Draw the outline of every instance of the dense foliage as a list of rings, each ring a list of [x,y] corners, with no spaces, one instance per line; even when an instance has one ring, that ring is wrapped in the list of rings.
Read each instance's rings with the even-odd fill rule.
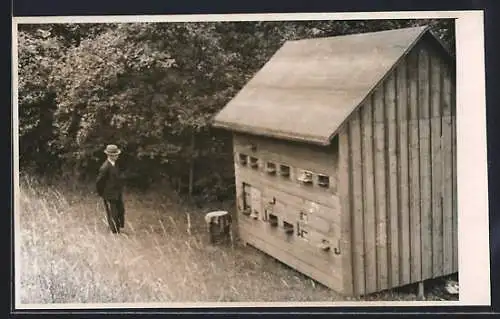
[[[19,71],[19,104],[20,162],[22,170],[35,170],[46,175],[65,175],[91,179],[103,158],[103,149],[107,143],[117,143],[124,151],[123,161],[127,169],[130,186],[145,187],[161,181],[170,181],[184,193],[193,193],[206,200],[232,195],[233,177],[232,151],[229,133],[211,130],[210,120],[264,64],[286,40],[329,36],[427,24],[431,24],[435,33],[453,50],[453,20],[371,20],[364,21],[221,22],[175,23],[69,24],[21,25],[18,31]]]

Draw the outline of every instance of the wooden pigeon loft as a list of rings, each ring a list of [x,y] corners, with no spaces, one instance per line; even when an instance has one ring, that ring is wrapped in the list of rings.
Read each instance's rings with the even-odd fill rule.
[[[246,242],[331,288],[346,295],[362,295],[458,272],[457,239],[455,116],[455,82],[454,59],[426,26],[393,30],[286,42],[214,119],[214,126],[232,131],[233,135],[239,236]]]

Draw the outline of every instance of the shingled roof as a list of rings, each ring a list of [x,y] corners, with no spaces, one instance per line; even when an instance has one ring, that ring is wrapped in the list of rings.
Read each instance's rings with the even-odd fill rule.
[[[384,78],[427,32],[433,40],[438,41],[429,31],[429,27],[426,26],[323,38],[287,41],[224,108],[214,118],[213,126],[241,132],[324,145],[328,145],[346,119],[371,93]]]

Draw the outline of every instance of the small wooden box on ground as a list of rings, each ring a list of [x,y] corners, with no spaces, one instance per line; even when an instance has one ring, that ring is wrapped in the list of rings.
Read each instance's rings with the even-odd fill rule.
[[[268,62],[222,110],[214,119],[214,126],[233,131],[239,234],[242,240],[342,294],[359,296],[458,272],[457,243],[455,98],[455,60],[426,26],[361,34],[286,42]]]
[[[231,227],[232,223],[232,218],[230,214],[226,211],[213,211],[205,214],[205,222],[207,226],[207,230],[209,237],[210,242],[214,243],[219,240],[224,239],[228,239],[232,241],[232,231]]]

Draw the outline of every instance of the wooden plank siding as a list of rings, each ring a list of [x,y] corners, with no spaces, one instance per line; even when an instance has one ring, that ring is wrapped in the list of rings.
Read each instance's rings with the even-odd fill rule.
[[[326,273],[317,269],[319,268],[308,258],[315,254],[305,254],[302,252],[297,252],[296,246],[296,241],[289,241],[280,237],[262,236],[262,229],[258,229],[263,226],[257,224],[251,226],[244,224],[240,231],[242,237],[246,238],[247,242],[270,256],[272,256],[296,270],[334,290],[340,293],[344,291],[341,274],[334,273],[335,267],[330,267],[331,271]]]
[[[419,134],[418,89],[418,56],[417,51],[413,51],[408,55],[407,68],[409,103],[409,170],[410,170],[409,177],[410,227],[410,278],[411,282],[416,282],[422,280],[421,257],[421,231],[420,208],[420,169],[419,152],[420,148],[419,143],[420,139]]]
[[[370,98],[365,105],[361,108],[362,120],[362,134],[363,136],[361,146],[363,159],[363,192],[364,210],[363,214],[364,218],[364,236],[365,240],[364,247],[364,251],[359,253],[365,255],[365,292],[377,291],[377,257],[376,253],[375,202],[374,167],[373,134],[373,102]],[[360,291],[357,293],[361,294],[364,293]]]
[[[450,112],[453,98],[449,67],[430,47],[421,45],[411,52],[352,116],[340,134],[342,143],[339,161],[340,193],[349,195],[340,196],[341,214],[351,214],[351,226],[349,235],[351,239],[353,288],[357,296],[442,276],[456,272],[456,208],[453,171],[455,156],[453,152],[453,117]],[[344,169],[350,174],[343,174]]]
[[[410,260],[411,251],[410,240],[410,218],[409,185],[409,128],[408,124],[409,114],[409,95],[407,91],[408,87],[407,68],[407,64],[403,63],[398,66],[396,71],[397,75],[397,105],[396,109],[397,117],[397,122],[398,156],[398,200],[399,224],[399,248],[400,254],[399,258],[400,274],[400,284],[405,285],[411,282],[410,271],[411,267]]]
[[[318,173],[322,173],[334,176],[337,174],[337,153],[333,147],[322,147],[314,145],[294,143],[286,141],[262,137],[240,134],[235,134],[234,145],[234,151],[239,152],[266,160],[284,163],[293,167],[298,167]],[[255,146],[255,151],[250,150],[252,144]]]
[[[242,209],[244,195],[242,184],[246,183],[257,189],[255,201],[261,202],[262,218],[258,220],[238,213],[239,234],[244,241],[342,294],[351,295],[364,295],[458,272],[457,233],[455,99],[454,75],[450,67],[434,48],[423,42],[414,47],[341,127],[331,146],[324,147],[236,133],[234,134],[235,176],[238,212]],[[290,166],[290,177],[266,173],[265,166],[267,161]],[[258,158],[260,166],[254,169],[238,163],[240,153]],[[296,180],[302,170],[313,171],[315,183],[303,185]],[[329,176],[330,187],[318,187],[317,174]],[[284,221],[294,226],[294,233],[287,235],[283,228]],[[274,214],[279,221],[277,227],[269,224],[269,214]],[[324,240],[331,245],[329,252],[318,248]],[[306,231],[307,239],[299,236],[301,230]],[[307,220],[301,220],[301,215],[307,215]]]
[[[352,277],[343,276],[344,259],[351,256],[349,248],[345,246],[350,244],[350,240],[342,241],[343,229],[349,229],[341,224],[345,222],[340,213],[340,198],[336,188],[337,172],[338,145],[325,148],[243,134],[234,134],[233,139],[237,189],[238,194],[242,194],[242,184],[246,183],[255,189],[254,193],[259,193],[263,213],[258,220],[238,213],[238,226],[239,234],[243,241],[278,259],[314,279],[342,293],[352,294]],[[296,178],[302,169],[318,174],[324,174],[330,176],[330,188],[321,188],[317,185],[302,185]],[[277,166],[286,165],[290,167],[290,176],[281,176],[277,174],[267,174],[264,164],[269,161],[274,162]],[[259,160],[259,167],[252,168],[249,164],[243,165],[238,163],[240,153]],[[294,226],[294,233],[288,235],[284,232],[283,221]],[[331,244],[330,251],[324,251],[317,247],[324,240]],[[278,220],[278,225],[274,227],[269,224],[269,214],[274,214]],[[298,229],[307,231],[307,239],[298,237]],[[307,213],[308,221],[300,221],[300,213]],[[239,206],[242,206],[242,200],[238,200]],[[274,201],[273,206],[268,203]],[[344,280],[348,282],[346,287]]]
[[[453,207],[452,206],[453,199],[452,178],[453,170],[449,168],[453,167],[452,132],[451,116],[452,92],[450,77],[450,72],[445,69],[442,73],[442,81],[443,89],[441,96],[443,108],[442,109],[442,147],[443,153],[442,170],[443,182],[442,187],[443,231],[444,238],[443,243],[443,253],[444,273],[452,272],[454,268],[453,262],[454,254],[454,235],[450,236],[454,231]]]
[[[440,276],[444,275],[443,248],[443,240],[444,236],[443,229],[442,189],[442,161],[441,138],[441,120],[442,114],[440,100],[440,92],[442,91],[441,78],[441,64],[439,59],[435,55],[430,55],[430,110],[431,140],[431,165],[432,179],[431,183],[432,187],[431,192],[431,212],[432,216],[431,220],[432,228],[432,272],[433,276]]]
[[[396,81],[397,73],[393,73],[388,78],[384,86],[385,90],[386,124],[387,161],[386,178],[388,184],[387,191],[388,244],[388,263],[389,285],[391,287],[399,286],[400,282],[400,264],[399,260],[400,250],[399,243],[400,239],[399,232],[399,221],[400,215],[398,209],[398,202],[399,198],[398,189],[398,176],[399,172],[398,167],[397,146],[398,148],[397,121],[397,109],[396,107],[397,93]]]
[[[353,256],[352,261],[353,283],[355,291],[361,292],[365,292],[365,262],[364,245],[365,241],[364,234],[364,224],[363,175],[363,155],[361,125],[362,125],[360,112],[357,110],[348,126],[349,130],[349,146],[352,162],[350,172],[352,176],[352,184],[351,189],[353,201],[352,200],[351,226],[353,230],[353,234],[351,238],[352,242],[352,252]]]
[[[340,214],[336,213],[339,209],[339,197],[335,194],[330,194],[326,192],[315,192],[315,188],[312,186],[301,187],[298,182],[290,179],[283,179],[277,176],[270,176],[263,172],[246,168],[238,168],[238,174],[243,181],[247,181],[251,185],[263,187],[276,190],[294,196],[303,201],[310,200],[321,205],[331,208],[333,211],[327,218],[331,220],[337,220],[340,218]]]
[[[247,227],[247,231],[251,232],[254,236],[264,240],[272,240],[279,239],[281,243],[272,243],[273,246],[281,247],[285,249],[288,253],[297,254],[296,258],[309,265],[317,269],[321,273],[332,275],[338,280],[342,280],[341,267],[341,256],[337,255],[332,252],[325,252],[321,251],[313,244],[324,236],[310,231],[313,236],[307,240],[298,237],[293,234],[286,234],[283,230],[282,223],[275,227],[255,220],[250,217],[241,218],[241,222],[243,226]]]
[[[354,231],[352,228],[352,217],[354,209],[353,200],[353,177],[352,172],[353,168],[352,157],[352,151],[349,130],[351,123],[347,123],[341,131],[339,135],[339,160],[338,164],[339,176],[339,194],[341,205],[341,241],[343,248],[342,260],[343,282],[344,286],[347,290],[346,294],[353,294],[356,288],[353,283],[360,278],[353,280],[353,276],[357,275],[353,269],[356,253],[353,253],[353,248],[357,248],[352,242]]]
[[[377,290],[384,290],[388,288],[388,254],[387,221],[387,188],[386,173],[387,169],[386,156],[387,151],[385,137],[386,126],[385,117],[385,106],[383,85],[374,92],[374,102],[373,109],[374,115],[373,119],[374,141],[374,168],[375,190],[375,208],[376,216],[375,220],[376,228],[376,243],[377,265]]]
[[[429,62],[429,51],[424,47],[420,47],[418,51],[418,93],[419,131],[420,181],[420,196],[421,250],[422,278],[426,279],[432,277],[432,244],[433,230],[431,210],[432,200],[431,196],[432,188],[431,178],[432,173],[431,170],[430,115]]]

